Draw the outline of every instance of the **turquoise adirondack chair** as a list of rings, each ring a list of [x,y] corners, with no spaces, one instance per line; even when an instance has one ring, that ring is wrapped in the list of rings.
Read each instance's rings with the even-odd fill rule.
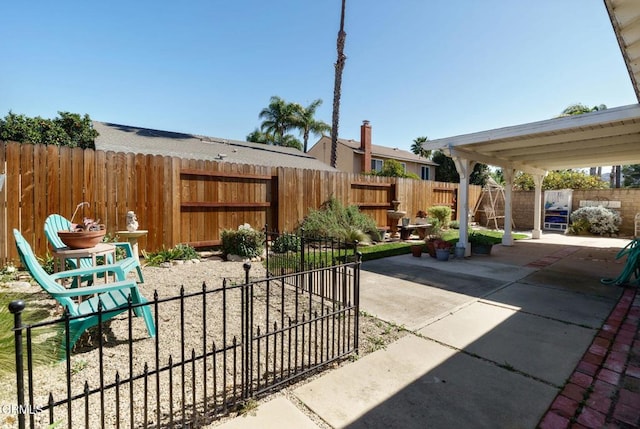
[[[102,302],[102,322],[128,310],[128,298],[131,297],[132,305],[141,304],[148,302],[139,291],[137,283],[133,280],[126,280],[126,273],[119,264],[105,265],[64,271],[50,275],[46,273],[39,263],[31,247],[18,230],[13,229],[14,236],[21,261],[39,285],[60,304],[67,309],[70,316],[69,325],[69,350],[71,350],[82,333],[88,329],[98,324],[98,303]],[[55,280],[70,278],[78,276],[93,275],[94,273],[115,274],[118,281],[111,283],[67,289]],[[143,317],[150,337],[154,337],[156,333],[154,321],[148,305],[133,308],[136,316]],[[73,298],[90,296],[96,295],[77,304]]]
[[[61,231],[70,230],[72,224],[68,219],[58,214],[52,214],[47,217],[44,226],[44,231],[51,246],[55,249],[66,247],[56,232]],[[130,243],[126,242],[111,243],[117,246],[116,247],[124,249],[126,260],[122,265],[126,273],[135,268],[138,274],[139,284],[144,282],[142,271],[139,261],[134,255]],[[93,264],[90,258],[82,258],[78,267],[75,260],[67,260],[73,268],[91,268]],[[108,254],[106,263],[109,264],[113,263],[111,255]],[[91,281],[92,278],[83,277],[82,281]],[[72,287],[78,286],[74,283]]]

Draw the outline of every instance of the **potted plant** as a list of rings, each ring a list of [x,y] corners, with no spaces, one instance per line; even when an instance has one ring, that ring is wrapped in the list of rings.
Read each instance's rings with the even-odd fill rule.
[[[436,257],[436,250],[435,243],[442,240],[442,236],[441,223],[436,219],[432,219],[432,225],[431,230],[429,235],[426,239],[426,247],[428,252],[431,257]]]
[[[491,251],[493,245],[496,244],[496,238],[485,235],[474,231],[469,234],[469,238],[468,240],[471,246],[471,252],[474,254],[484,254],[489,255]]]
[[[442,261],[447,261],[449,258],[451,252],[452,244],[446,241],[440,239],[435,241],[434,240],[434,244],[436,255],[436,259]]]
[[[416,214],[416,217],[415,224],[420,225],[427,224],[428,222],[428,217],[426,211],[422,210],[418,210]]]
[[[82,202],[77,206],[71,219],[71,225],[69,231],[58,231],[58,235],[64,244],[73,249],[79,249],[90,248],[95,246],[102,241],[106,233],[106,229],[104,224],[98,223],[101,221],[85,217],[81,223],[77,224],[72,222],[79,208],[85,205],[89,206],[88,202]]]
[[[424,243],[417,243],[411,245],[411,251],[413,256],[416,257],[421,257],[423,251]]]

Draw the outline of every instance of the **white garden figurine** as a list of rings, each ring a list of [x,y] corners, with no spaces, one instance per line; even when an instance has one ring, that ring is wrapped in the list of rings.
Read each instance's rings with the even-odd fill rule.
[[[129,232],[133,232],[137,230],[138,228],[138,223],[137,218],[134,212],[132,211],[128,211],[127,214],[126,221],[127,225],[127,229]]]

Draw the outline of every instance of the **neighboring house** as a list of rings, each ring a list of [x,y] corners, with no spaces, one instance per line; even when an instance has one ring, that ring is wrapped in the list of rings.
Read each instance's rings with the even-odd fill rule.
[[[365,120],[361,126],[361,142],[338,138],[337,151],[337,159],[336,166],[338,170],[354,173],[362,173],[374,170],[379,171],[382,167],[384,161],[391,159],[398,161],[404,166],[407,173],[413,173],[424,180],[435,180],[436,163],[405,150],[371,144],[371,124]],[[309,149],[308,154],[330,165],[331,153],[331,137],[323,136],[314,146]]]
[[[215,161],[275,167],[287,167],[318,170],[337,171],[330,166],[295,148],[277,146],[172,132],[148,129],[144,128],[93,121],[94,128],[99,134],[95,141],[96,150],[169,156],[187,159],[210,160]]]

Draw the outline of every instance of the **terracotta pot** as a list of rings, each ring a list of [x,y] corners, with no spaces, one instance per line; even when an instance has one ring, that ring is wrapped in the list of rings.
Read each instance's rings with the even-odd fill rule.
[[[411,247],[412,255],[415,257],[421,257],[422,253],[423,245],[412,245]]]
[[[58,231],[58,235],[64,244],[73,249],[82,249],[94,247],[101,242],[106,233],[105,229],[95,231],[85,231],[81,232],[63,231]]]
[[[427,241],[426,243],[428,252],[431,257],[436,258],[436,250],[434,241]]]

